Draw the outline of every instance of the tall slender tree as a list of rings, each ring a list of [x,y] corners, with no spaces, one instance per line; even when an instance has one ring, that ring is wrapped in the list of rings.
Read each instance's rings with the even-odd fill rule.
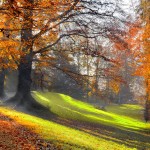
[[[144,54],[142,54],[142,61],[141,59],[142,64],[140,68],[141,69],[143,70],[143,74],[141,75],[143,75],[145,79],[146,91],[147,94],[146,95],[145,112],[145,115],[144,116],[146,121],[149,121],[150,119],[150,39],[149,41],[150,37],[150,11],[149,6],[150,8],[150,4],[149,0],[142,0],[141,3],[142,11],[143,9],[142,18],[144,23],[143,28],[142,45],[144,52]]]

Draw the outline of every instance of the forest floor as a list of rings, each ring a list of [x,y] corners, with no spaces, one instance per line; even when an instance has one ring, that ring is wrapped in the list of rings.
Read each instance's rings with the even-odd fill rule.
[[[142,107],[137,105],[112,105],[107,107],[105,111],[100,110],[91,105],[74,99],[68,96],[62,94],[52,93],[42,93],[34,92],[34,96],[38,102],[45,106],[49,108],[52,113],[56,114],[56,117],[50,118],[47,120],[40,118],[8,108],[4,107],[0,107],[0,150],[24,150],[29,149],[38,150],[50,150],[55,149],[62,150],[60,149],[69,150],[80,150],[84,149],[95,150],[126,150],[130,149],[137,150],[150,150],[150,123],[145,123],[142,117]]]
[[[5,115],[4,116],[1,112],[0,114],[0,150],[32,150],[39,149],[39,150],[48,148],[51,149],[56,149],[57,147],[57,146],[45,140],[41,139],[39,135],[30,130],[24,126],[23,126],[14,120]]]

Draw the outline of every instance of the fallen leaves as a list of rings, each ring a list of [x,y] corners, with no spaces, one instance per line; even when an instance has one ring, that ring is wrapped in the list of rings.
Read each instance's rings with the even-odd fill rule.
[[[0,113],[0,150],[36,150],[58,150],[62,149],[52,143],[46,141],[42,139],[35,133],[31,131],[25,127],[19,124],[12,119]]]

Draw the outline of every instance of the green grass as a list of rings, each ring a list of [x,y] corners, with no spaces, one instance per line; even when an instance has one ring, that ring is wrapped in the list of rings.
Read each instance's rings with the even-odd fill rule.
[[[33,131],[37,133],[43,138],[47,140],[49,140],[55,144],[58,145],[65,150],[71,149],[74,150],[83,150],[87,149],[92,150],[128,150],[133,149],[131,150],[136,150],[136,148],[130,148],[126,146],[121,144],[117,144],[116,142],[109,141],[102,138],[99,138],[95,136],[88,134],[82,131],[77,130],[49,121],[44,120],[36,117],[19,112],[15,111],[14,110],[2,107],[0,107],[0,112],[14,119],[21,124],[27,127]]]
[[[144,110],[142,106],[138,105],[124,104],[122,105],[115,105],[107,106],[107,108],[109,111],[109,112],[121,115],[121,116],[125,116],[130,117],[136,119],[138,119],[140,121],[144,121],[143,114],[143,110]]]
[[[89,149],[94,150],[120,150],[137,149],[142,150],[140,149],[150,150],[150,135],[146,134],[146,130],[150,130],[150,123],[145,123],[142,117],[142,107],[137,105],[113,105],[106,107],[106,111],[99,110],[95,108],[95,107],[91,105],[74,99],[69,96],[63,94],[55,93],[47,93],[33,92],[33,95],[38,102],[45,106],[49,108],[51,112],[63,118],[81,121],[86,125],[86,122],[95,124],[99,125],[100,132],[93,130],[88,130],[82,127],[80,129],[81,131],[72,128],[39,118],[19,112],[12,110],[9,108],[0,107],[0,112],[4,113],[17,121],[21,124],[24,125],[34,131],[38,134],[42,136],[42,138],[49,140],[56,144],[61,146],[62,148],[66,150],[70,149],[75,150]]]
[[[34,92],[34,96],[38,102],[47,107],[54,113],[62,117],[77,120],[85,121],[89,122],[102,124],[106,125],[110,125],[116,127],[116,126],[122,128],[137,130],[143,130],[149,128],[149,124],[146,124],[142,119],[142,107],[137,105],[122,105],[118,106],[118,105],[109,106],[105,109],[108,111],[99,110],[95,108],[95,107],[91,105],[74,99],[69,96],[63,95],[65,94],[51,93],[44,93]]]

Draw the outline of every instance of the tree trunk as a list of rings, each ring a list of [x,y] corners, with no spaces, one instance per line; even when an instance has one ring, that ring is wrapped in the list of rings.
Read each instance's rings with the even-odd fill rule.
[[[14,105],[18,107],[23,107],[29,110],[34,109],[43,109],[44,107],[42,106],[37,102],[36,101],[32,96],[31,93],[31,86],[32,82],[31,77],[32,66],[32,62],[33,56],[32,53],[28,54],[23,58],[22,57],[22,61],[21,61],[19,66],[18,67],[18,82],[17,91],[14,97],[13,97],[6,102]]]
[[[27,61],[25,62],[21,62],[18,69],[18,80],[17,93],[15,93],[21,97],[21,98],[30,95],[31,85],[32,81],[31,78],[32,62],[32,55],[30,54],[31,55],[26,55],[24,59],[24,61]]]
[[[30,54],[26,55],[23,60],[20,64],[18,70],[18,82],[17,91],[14,97],[10,98],[7,102],[6,100],[6,104],[15,106],[16,109],[19,110],[27,112],[31,114],[45,119],[49,119],[56,116],[56,115],[51,112],[49,107],[46,107],[40,104],[32,97],[31,92],[31,86],[32,82],[31,78],[32,64],[32,60],[33,56],[30,52]]]
[[[146,122],[150,121],[150,100],[147,99],[145,106],[144,118]]]
[[[30,92],[31,88],[31,83],[32,83],[31,79],[31,75],[33,56],[33,43],[31,42],[32,40],[32,32],[33,22],[32,18],[33,14],[32,9],[28,9],[24,10],[24,16],[23,20],[24,22],[22,26],[23,30],[21,30],[21,41],[23,46],[22,51],[26,54],[23,56],[21,56],[20,62],[18,66],[18,83],[16,95],[12,98],[9,101],[14,104],[14,102],[17,106],[19,105],[24,106],[24,105],[28,106],[28,105],[32,107],[36,102],[32,97]],[[29,3],[33,4],[34,2],[33,0],[29,0]]]
[[[144,118],[146,122],[150,121],[150,96],[149,92],[150,94],[149,90],[149,88],[147,92],[146,99],[145,107],[144,114]],[[149,86],[149,77],[146,81],[146,86],[148,89]]]
[[[22,56],[21,57],[18,67],[18,82],[17,91],[14,97],[10,98],[6,103],[7,104],[12,105],[16,107],[16,109],[23,110],[21,109],[29,111],[35,115],[45,118],[49,117],[51,115],[49,109],[50,108],[46,108],[37,102],[32,96],[30,91],[31,89],[31,82],[32,84],[31,76],[33,56],[33,43],[32,39],[33,35],[32,36],[33,22],[32,18],[33,14],[33,8],[34,0],[30,0],[28,1],[31,5],[31,9],[29,4],[29,8],[24,10],[23,21],[23,23],[21,33],[22,51],[26,54]]]
[[[0,73],[0,98],[4,98],[5,96],[4,88],[5,74],[5,70],[2,70]]]

